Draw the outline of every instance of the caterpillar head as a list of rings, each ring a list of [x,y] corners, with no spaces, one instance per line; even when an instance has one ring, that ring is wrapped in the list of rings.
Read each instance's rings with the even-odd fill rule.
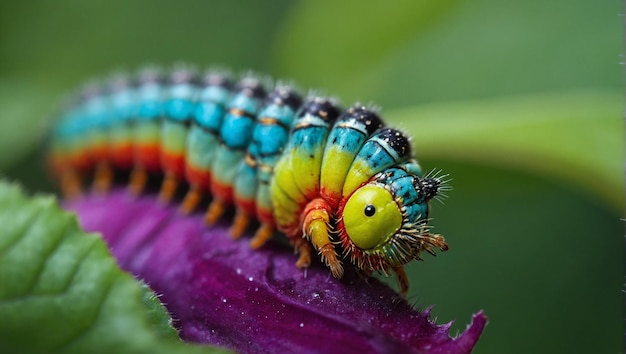
[[[424,250],[434,255],[434,247],[444,251],[448,248],[443,237],[429,232],[428,220],[429,200],[436,198],[445,187],[445,183],[440,177],[424,178],[412,173],[409,169],[393,167],[377,174],[341,202],[339,210],[339,222],[338,227],[340,239],[346,255],[361,269],[368,271],[376,270],[384,272],[388,269],[398,267],[414,259],[420,259],[420,253]]]

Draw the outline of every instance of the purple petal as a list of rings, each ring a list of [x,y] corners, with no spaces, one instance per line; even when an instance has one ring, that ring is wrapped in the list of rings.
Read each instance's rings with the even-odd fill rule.
[[[173,317],[183,340],[225,346],[245,353],[282,352],[403,353],[467,353],[472,350],[486,323],[486,317],[480,312],[474,315],[472,322],[464,333],[453,339],[448,336],[449,325],[437,326],[430,321],[428,311],[421,313],[412,308],[405,300],[399,299],[394,291],[374,278],[363,280],[350,270],[340,282],[330,276],[327,268],[315,263],[305,272],[295,267],[296,258],[290,248],[271,243],[256,251],[249,249],[247,235],[235,242],[228,235],[228,219],[213,227],[205,227],[200,214],[185,217],[179,214],[175,206],[163,207],[150,195],[135,199],[118,189],[105,197],[89,196],[65,204],[67,208],[76,211],[85,230],[101,232],[121,266],[146,282],[158,293]]]

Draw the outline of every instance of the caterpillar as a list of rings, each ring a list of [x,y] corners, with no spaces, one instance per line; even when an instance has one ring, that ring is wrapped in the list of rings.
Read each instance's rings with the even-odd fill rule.
[[[401,293],[406,294],[410,285],[403,266],[412,260],[420,260],[423,251],[435,254],[435,249],[448,250],[443,236],[429,232],[429,201],[443,194],[447,187],[443,175],[425,175],[412,153],[409,138],[399,130],[387,127],[377,111],[357,103],[344,111],[333,98],[312,94],[305,98],[289,85],[278,82],[268,91],[266,82],[253,75],[244,75],[237,83],[227,72],[212,70],[201,73],[188,65],[167,71],[146,67],[135,74],[115,75],[104,82],[88,84],[76,96],[60,116],[51,134],[48,165],[66,198],[81,195],[83,180],[91,178],[93,191],[105,194],[117,176],[125,176],[130,194],[141,195],[150,176],[162,177],[159,199],[162,203],[171,203],[178,189],[186,187],[187,191],[179,207],[182,214],[194,213],[204,198],[211,200],[203,218],[208,225],[216,222],[230,209],[235,211],[231,231],[233,238],[239,238],[255,219],[259,225],[250,243],[251,248],[261,248],[277,231],[285,236],[298,254],[296,266],[303,268],[310,266],[312,252],[316,252],[335,278],[342,278],[345,262],[368,275],[376,271],[387,276],[394,272]]]

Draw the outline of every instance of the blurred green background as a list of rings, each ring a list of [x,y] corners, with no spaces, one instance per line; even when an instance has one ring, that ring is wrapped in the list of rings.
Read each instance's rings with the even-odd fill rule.
[[[528,0],[523,2],[434,0],[385,2],[379,1],[132,1],[78,1],[0,2],[0,172],[38,192],[52,189],[41,167],[41,141],[50,117],[62,96],[89,78],[148,63],[168,64],[182,59],[202,65],[222,64],[238,71],[252,69],[339,97],[347,106],[356,100],[378,104],[389,122],[410,131],[417,154],[426,170],[440,168],[451,175],[453,190],[444,204],[433,203],[434,229],[446,236],[451,251],[409,267],[412,286],[409,299],[422,308],[432,304],[439,323],[455,320],[452,335],[463,330],[472,313],[483,308],[490,320],[475,353],[581,352],[612,353],[623,351],[623,202],[624,195],[623,86],[623,4],[617,1]]]

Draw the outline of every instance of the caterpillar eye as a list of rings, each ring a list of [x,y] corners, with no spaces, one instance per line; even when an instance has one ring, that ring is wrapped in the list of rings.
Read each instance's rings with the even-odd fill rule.
[[[356,190],[350,197],[346,203],[342,213],[343,224],[346,233],[353,243],[358,247],[362,249],[371,249],[384,244],[392,237],[401,226],[402,222],[402,213],[390,192],[381,185],[377,184],[367,184]]]

